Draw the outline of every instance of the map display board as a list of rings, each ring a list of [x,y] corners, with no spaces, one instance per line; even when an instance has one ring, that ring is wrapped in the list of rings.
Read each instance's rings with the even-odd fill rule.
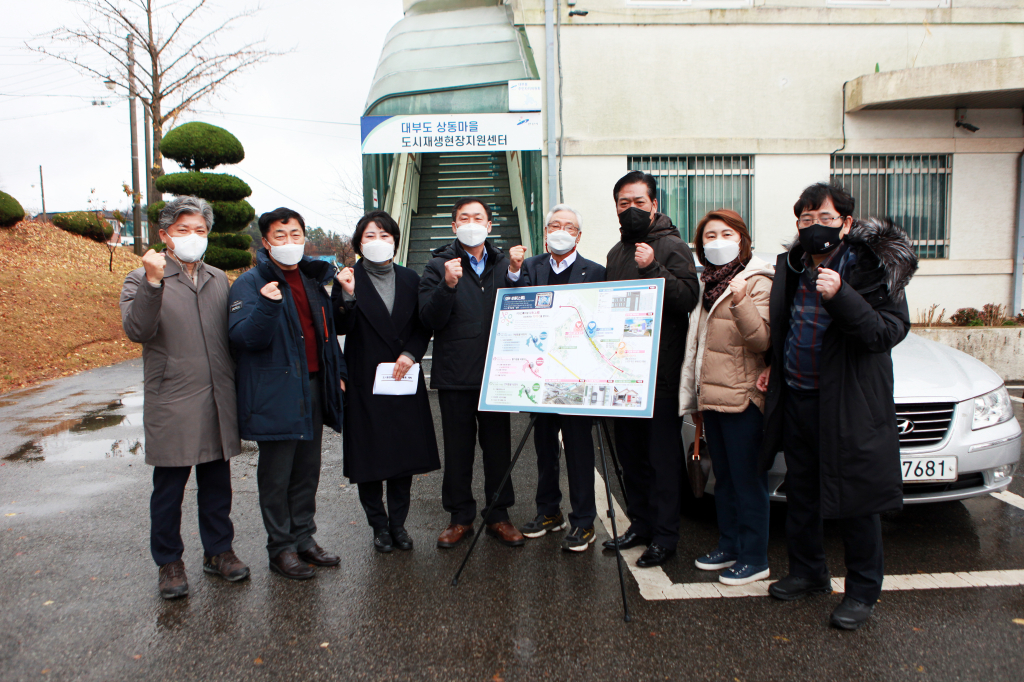
[[[539,287],[502,288],[497,293],[479,407],[483,411],[554,413],[572,415],[630,417],[652,417],[664,290],[663,278]]]

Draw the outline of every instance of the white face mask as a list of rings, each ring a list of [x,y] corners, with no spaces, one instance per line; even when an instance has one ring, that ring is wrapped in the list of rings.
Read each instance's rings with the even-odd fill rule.
[[[187,235],[175,237],[171,237],[173,248],[171,249],[174,256],[183,262],[192,263],[201,259],[207,249],[208,243],[208,238],[198,235],[194,232]]]
[[[739,254],[739,243],[723,238],[719,238],[704,244],[704,253],[707,260],[712,264],[718,266],[726,265],[736,259]]]
[[[465,246],[471,248],[478,246],[486,240],[488,234],[486,226],[475,223],[467,223],[457,227],[456,234],[458,240]]]
[[[364,258],[375,263],[385,263],[393,259],[395,251],[395,245],[381,239],[374,239],[366,243],[360,245],[360,249]]]
[[[282,245],[272,245],[270,248],[270,253],[273,259],[282,265],[289,266],[295,265],[301,261],[304,253],[304,244],[298,244],[291,243]]]
[[[576,245],[576,238],[564,230],[557,230],[547,234],[546,240],[549,251],[556,255],[564,255],[569,253]]]

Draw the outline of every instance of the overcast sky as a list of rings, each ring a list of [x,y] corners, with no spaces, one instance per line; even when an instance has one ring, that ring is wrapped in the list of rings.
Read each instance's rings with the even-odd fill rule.
[[[247,156],[241,164],[216,168],[244,179],[254,191],[249,201],[259,213],[284,205],[300,211],[309,225],[350,232],[359,213],[345,205],[345,180],[359,193],[361,178],[358,123],[387,31],[402,17],[402,0],[261,0],[262,11],[244,22],[225,41],[229,46],[264,36],[271,49],[295,50],[249,70],[177,122],[199,120],[228,129],[241,140]],[[40,211],[39,166],[43,166],[47,212],[101,208],[126,210],[129,201],[121,191],[122,182],[131,182],[128,99],[111,94],[99,79],[82,73],[70,66],[25,50],[24,43],[62,25],[80,25],[81,8],[68,0],[1,1],[3,20],[0,30],[0,189],[16,197],[30,215]],[[210,17],[224,17],[246,5],[236,0],[215,0]],[[144,184],[141,107],[138,103],[140,186]],[[93,52],[89,62],[103,69],[103,55]],[[164,160],[167,173],[179,170],[173,161]],[[105,100],[108,105],[92,105],[93,100]]]

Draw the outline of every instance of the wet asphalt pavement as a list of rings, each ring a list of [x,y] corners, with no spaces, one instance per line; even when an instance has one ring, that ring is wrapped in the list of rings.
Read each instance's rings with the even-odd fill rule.
[[[433,541],[448,521],[440,503],[440,471],[416,478],[408,527],[417,545],[413,551],[376,554],[354,487],[341,475],[341,437],[327,429],[317,514],[319,544],[343,556],[341,568],[320,569],[315,580],[297,584],[268,572],[256,492],[254,450],[233,459],[235,550],[252,568],[252,579],[233,585],[202,574],[193,482],[189,483],[182,523],[191,596],[166,603],[156,591],[157,573],[148,551],[148,504],[151,470],[142,460],[141,361],[131,361],[0,397],[0,680],[386,679],[437,680],[1020,680],[1024,675],[1024,619],[1024,586],[884,592],[874,618],[859,633],[838,632],[825,625],[838,594],[786,604],[764,597],[646,602],[631,574],[626,577],[633,622],[624,624],[614,557],[595,548],[580,555],[559,551],[559,537],[548,536],[511,549],[482,537],[458,588],[448,585],[467,547],[439,551]],[[1024,569],[1024,511],[988,496],[967,501],[914,507],[883,517],[888,574]],[[717,576],[693,569],[692,559],[713,547],[717,539],[712,502],[707,498],[685,510],[679,554],[664,570],[675,583],[709,582]],[[536,460],[530,444],[513,475],[518,503],[511,511],[515,524],[532,518]],[[784,507],[772,512],[770,561],[774,579],[785,575]],[[827,525],[830,563],[834,576],[842,575],[841,544]],[[527,418],[513,416],[513,433],[523,432]],[[1018,477],[1009,490],[1024,496],[1024,484]],[[608,536],[598,525],[598,544]]]

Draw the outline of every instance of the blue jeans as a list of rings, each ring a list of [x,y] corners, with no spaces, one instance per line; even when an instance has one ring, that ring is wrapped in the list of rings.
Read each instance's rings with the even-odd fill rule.
[[[726,413],[711,411],[703,411],[704,432],[716,480],[714,495],[720,531],[719,550],[737,557],[737,563],[767,568],[767,550],[769,530],[768,474],[760,472],[759,457],[763,431],[763,414],[752,402],[743,413]]]

